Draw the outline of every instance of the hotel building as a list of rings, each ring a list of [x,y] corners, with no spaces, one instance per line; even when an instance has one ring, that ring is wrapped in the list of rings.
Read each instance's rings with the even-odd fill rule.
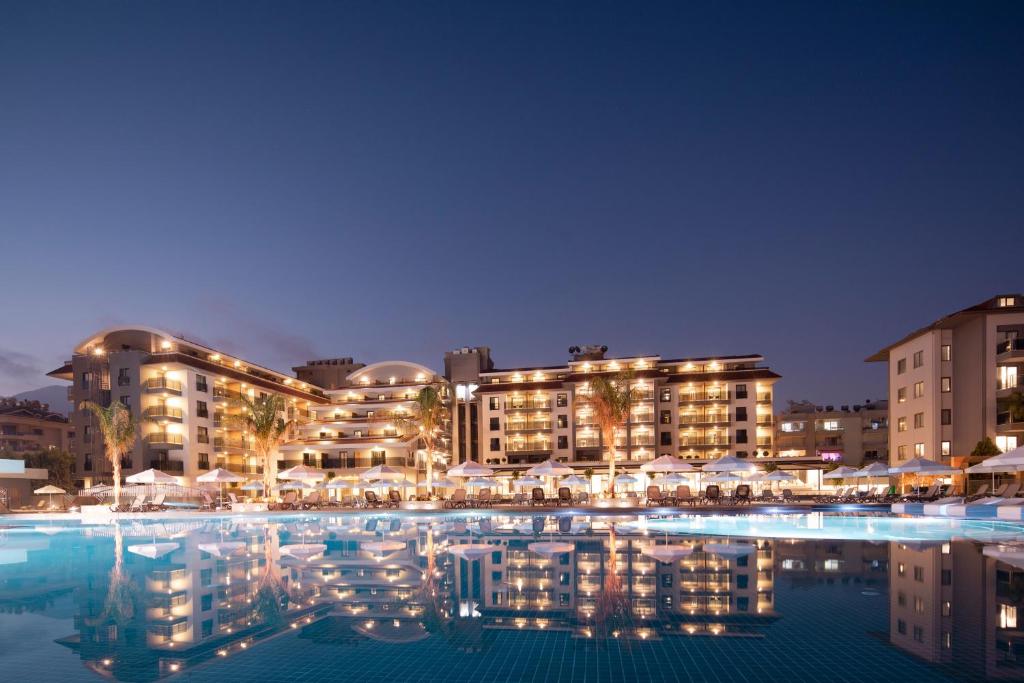
[[[948,315],[882,349],[868,358],[868,362],[887,362],[890,412],[889,451],[891,465],[920,456],[949,463],[949,457],[967,457],[980,440],[990,436],[1000,449],[1008,450],[1024,443],[1024,409],[1019,402],[1024,381],[1024,294],[998,295],[979,304]]]
[[[69,420],[75,436],[76,476],[82,486],[111,482],[112,468],[105,455],[103,440],[95,415],[80,406],[86,400],[109,406],[111,401],[121,401],[139,420],[139,439],[122,460],[123,477],[152,467],[182,478],[183,483],[193,482],[197,476],[217,467],[256,478],[262,475],[264,465],[259,462],[248,438],[231,416],[240,414],[239,398],[275,394],[285,399],[285,418],[294,420],[300,427],[314,415],[314,406],[328,403],[329,399],[318,387],[167,332],[147,327],[120,327],[104,330],[76,345],[71,359],[48,375],[70,381],[69,399],[75,407]]]
[[[0,452],[20,454],[45,450],[70,451],[74,433],[66,418],[61,414],[50,410],[47,404],[36,401],[21,400],[14,398],[0,398]]]
[[[456,395],[462,403],[456,413],[462,416],[455,444],[453,462],[475,460],[506,474],[525,469],[548,458],[597,470],[607,470],[601,433],[589,402],[589,381],[593,376],[631,371],[635,396],[628,422],[615,431],[616,459],[627,471],[666,453],[702,464],[728,454],[760,461],[778,460],[773,444],[772,389],[779,376],[761,364],[764,358],[758,355],[673,359],[650,356],[608,358],[604,347],[572,347],[572,358],[564,365],[507,369],[494,369],[487,349],[462,349],[445,356]],[[458,367],[454,361],[468,359],[467,367]],[[476,430],[469,434],[466,425],[475,423]]]
[[[424,443],[415,420],[415,398],[424,387],[435,386],[445,398],[448,393],[443,379],[427,367],[404,361],[389,361],[363,366],[347,358],[336,364],[325,361],[312,361],[303,367],[309,380],[331,386],[323,392],[329,401],[311,404],[312,418],[296,430],[297,438],[281,446],[280,468],[303,464],[331,471],[334,475],[353,479],[370,467],[386,465],[404,470],[408,481],[416,482],[418,474],[425,469]],[[447,437],[439,436],[435,444],[435,458],[448,451]],[[342,378],[339,367],[350,369]],[[325,378],[316,368],[334,376]]]
[[[837,463],[842,465],[858,467],[876,460],[888,463],[888,402],[883,400],[862,404],[844,405],[837,409],[832,406],[817,406],[808,402],[792,403],[789,408],[776,416],[775,446],[780,457],[789,462],[820,463]]]

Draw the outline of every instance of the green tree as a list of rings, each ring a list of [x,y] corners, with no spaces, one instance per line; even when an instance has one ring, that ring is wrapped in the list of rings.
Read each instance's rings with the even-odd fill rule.
[[[971,456],[978,457],[988,457],[997,455],[1002,453],[990,437],[986,436],[985,438],[979,441],[971,452]]]
[[[241,413],[227,416],[228,421],[243,430],[249,437],[259,460],[263,466],[263,481],[266,493],[274,485],[275,470],[273,458],[277,449],[286,438],[292,426],[292,421],[284,419],[285,402],[282,396],[275,394],[251,398],[244,395],[237,401],[241,409]]]
[[[402,418],[399,422],[410,427],[414,430],[418,430],[420,437],[423,441],[426,452],[426,477],[428,485],[432,483],[433,477],[433,466],[435,454],[435,446],[448,415],[447,407],[442,393],[434,386],[426,386],[418,392],[414,402],[413,415],[407,418]],[[432,485],[427,490],[432,494]]]
[[[595,417],[599,427],[608,458],[609,474],[607,493],[614,496],[615,460],[615,442],[614,438],[615,428],[626,423],[635,394],[631,386],[632,374],[627,371],[613,375],[598,375],[589,381],[589,402],[593,408]]]
[[[113,401],[108,408],[91,401],[85,401],[80,405],[94,414],[99,424],[99,429],[104,441],[105,453],[112,466],[113,478],[113,495],[115,504],[119,504],[121,485],[121,462],[124,455],[134,447],[137,435],[137,421],[126,406],[119,401]]]
[[[53,449],[55,450],[43,450],[30,453],[24,455],[25,467],[46,469],[48,473],[47,483],[71,491],[74,486],[74,479],[72,469],[75,460],[73,455],[65,451]]]

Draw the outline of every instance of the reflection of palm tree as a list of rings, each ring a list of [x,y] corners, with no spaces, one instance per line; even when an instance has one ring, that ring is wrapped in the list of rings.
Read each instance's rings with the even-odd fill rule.
[[[438,590],[438,581],[433,529],[428,523],[426,533],[426,543],[427,565],[417,595],[417,602],[423,606],[423,614],[422,618],[425,629],[430,633],[442,633],[447,624],[441,605],[441,597]]]
[[[615,633],[620,626],[629,622],[629,612],[630,602],[624,591],[617,569],[616,533],[614,525],[610,523],[608,536],[609,542],[609,560],[605,568],[602,585],[602,590],[596,599],[593,621],[596,630],[595,637],[599,643]]]
[[[136,604],[140,596],[139,588],[124,571],[124,547],[123,536],[120,525],[114,522],[114,564],[109,575],[108,589],[103,609],[99,616],[85,622],[91,626],[102,625],[112,621],[119,626],[123,625],[131,620],[135,614]]]
[[[267,625],[274,625],[284,621],[288,594],[282,577],[278,560],[279,554],[279,539],[273,527],[268,527],[264,542],[264,566],[263,571],[258,581],[254,597],[254,617],[260,622]]]

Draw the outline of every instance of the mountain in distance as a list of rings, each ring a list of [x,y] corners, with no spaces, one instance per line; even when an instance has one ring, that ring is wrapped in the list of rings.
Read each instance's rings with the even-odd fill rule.
[[[26,400],[36,400],[49,405],[50,409],[66,416],[69,414],[71,406],[67,396],[67,385],[52,385],[23,392],[15,395],[14,398]]]

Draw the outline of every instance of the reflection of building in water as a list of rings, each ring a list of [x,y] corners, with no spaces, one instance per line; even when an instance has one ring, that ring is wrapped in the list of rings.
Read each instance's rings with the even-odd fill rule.
[[[783,580],[793,587],[809,587],[820,583],[829,584],[836,582],[844,583],[882,584],[886,583],[889,551],[888,543],[817,540],[777,540],[774,545],[777,580]]]
[[[725,546],[716,545],[721,539],[674,538],[669,543],[682,558],[665,564],[644,553],[654,544],[667,543],[625,527],[615,529],[604,523],[586,524],[568,517],[534,517],[532,521],[494,518],[482,532],[472,527],[449,538],[453,548],[461,543],[490,544],[494,550],[455,560],[454,586],[461,617],[481,617],[487,628],[570,630],[580,637],[604,636],[645,639],[665,635],[748,635],[758,633],[760,627],[778,617],[774,610],[773,541],[735,539]],[[568,550],[534,545],[552,542],[568,544]],[[555,534],[558,524],[564,533]]]
[[[118,530],[106,529],[93,531],[114,536],[114,543],[103,556],[106,561],[84,564],[78,573],[76,633],[57,642],[77,652],[86,666],[102,674],[129,680],[150,680],[182,670],[201,660],[245,650],[255,641],[310,618],[315,609],[316,586],[302,586],[281,557],[276,526],[224,529],[212,527],[175,530],[171,523]],[[108,558],[114,557],[112,570]]]
[[[1024,634],[1018,624],[1018,615],[1024,616],[1024,559],[1012,565],[1013,558],[988,557],[988,553],[999,555],[999,550],[984,549],[979,544],[958,541],[950,543],[908,544],[890,543],[890,643],[926,661],[944,667],[953,676],[995,679],[1020,679],[1024,674]]]

